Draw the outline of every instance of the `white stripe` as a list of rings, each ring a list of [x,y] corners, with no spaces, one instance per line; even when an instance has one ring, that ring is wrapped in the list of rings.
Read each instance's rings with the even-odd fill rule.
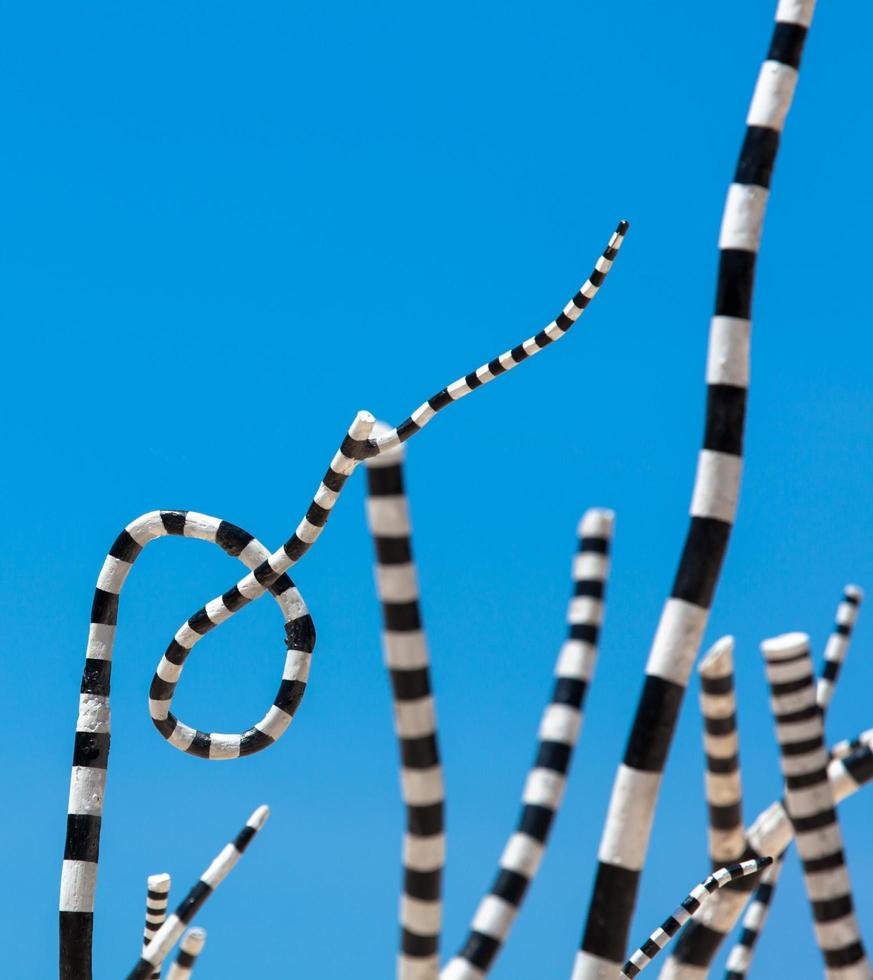
[[[241,855],[233,845],[228,843],[201,876],[200,880],[214,889],[221,883],[239,859]]]
[[[733,454],[704,449],[698,454],[698,464],[690,510],[691,516],[718,519],[732,524],[735,517],[742,471],[742,458]]]
[[[809,649],[809,638],[807,634],[799,632],[792,632],[764,640],[759,646],[767,661],[775,661],[795,656]]]
[[[749,383],[749,356],[751,323],[747,319],[716,315],[711,320],[707,355],[706,384],[724,384],[747,388]]]
[[[265,589],[257,580],[253,574],[249,574],[237,583],[237,589],[244,597],[251,600],[256,599],[264,593]]]
[[[96,583],[97,588],[109,593],[116,595],[120,593],[126,578],[132,567],[130,563],[107,555]]]
[[[394,701],[395,724],[397,735],[402,738],[417,738],[432,734],[435,730],[435,710],[433,697],[429,695],[422,698],[406,701]]]
[[[766,666],[766,675],[769,683],[781,684],[807,677],[812,681],[812,666],[810,658],[804,658],[794,661],[782,662],[778,661],[768,662]]]
[[[79,709],[76,728],[78,732],[108,733],[110,729],[110,710],[108,697],[89,694],[79,694]]]
[[[555,671],[556,676],[573,678],[588,682],[593,674],[597,656],[597,651],[595,647],[585,641],[573,639],[564,640],[561,648]]]
[[[96,882],[97,866],[96,862],[90,862],[74,860],[63,860],[59,907],[59,911],[82,912],[92,912],[94,907],[94,897]]]
[[[190,628],[187,622],[180,626],[175,635],[174,638],[177,643],[186,649],[191,649],[201,637],[198,633]]]
[[[413,898],[407,895],[401,895],[399,920],[403,926],[411,931],[420,935],[436,935],[440,932],[442,907],[440,901],[426,901]]]
[[[824,769],[828,764],[828,754],[826,748],[822,747],[807,753],[794,756],[785,756],[780,760],[784,776],[806,775],[819,769]]]
[[[544,850],[543,845],[532,837],[522,833],[515,832],[510,837],[500,858],[500,867],[523,875],[529,878],[533,878],[537,872]]]
[[[660,783],[660,773],[639,771],[621,763],[617,772],[598,855],[600,861],[636,871],[641,870],[645,857],[654,814],[655,803]]]
[[[779,0],[775,18],[778,23],[795,23],[806,27],[810,25],[815,7],[815,0]]]
[[[106,778],[106,769],[93,767],[72,766],[67,813],[100,816],[102,812]]]
[[[215,759],[222,760],[238,758],[240,753],[240,746],[241,738],[240,734],[211,733],[209,751],[209,759]]]
[[[378,595],[383,602],[409,602],[418,599],[418,590],[415,567],[411,562],[393,565],[376,564],[375,573]]]
[[[313,524],[304,516],[295,530],[295,535],[302,541],[308,544],[312,544],[317,539],[321,532],[322,528]],[[290,567],[290,562],[284,552],[280,557],[283,563],[280,565],[278,562],[274,564],[272,557],[270,563],[273,568],[278,571],[283,571]]]
[[[93,659],[111,661],[116,627],[112,625],[100,624],[90,624],[86,655],[86,659]]]
[[[195,538],[215,543],[217,530],[221,522],[216,518],[199,512],[189,511],[185,516],[184,535],[188,537]]]
[[[484,897],[478,907],[471,924],[471,929],[503,942],[510,931],[517,912],[517,907],[494,895],[490,894]]]
[[[731,694],[711,695],[701,692],[700,698],[701,710],[704,717],[714,719],[725,719],[730,717],[734,712],[736,707],[735,694]]]
[[[442,771],[441,766],[437,765],[427,769],[418,769],[414,770],[405,768],[401,769],[401,783],[403,800],[409,805],[429,805],[443,801]]]
[[[854,913],[850,913],[841,918],[826,922],[814,922],[814,928],[819,945],[822,950],[828,950],[837,949],[858,941],[860,937]],[[866,973],[869,977],[869,965]]]
[[[471,965],[469,962],[459,957],[455,957],[446,965],[440,973],[440,980],[483,980],[486,974]],[[425,980],[431,980],[430,975]]]
[[[583,950],[578,950],[574,962],[574,966],[571,980],[616,980],[622,964],[598,957]]]
[[[125,529],[141,548],[151,541],[166,534],[164,526],[159,511],[152,511],[140,516],[128,525]]]
[[[740,249],[757,253],[759,247],[768,195],[768,190],[755,185],[731,184],[728,190],[721,226],[718,245],[719,249]]]
[[[776,724],[777,739],[780,744],[790,744],[815,738],[822,735],[821,717],[799,722]]]
[[[798,71],[791,66],[767,59],[761,65],[747,117],[747,125],[766,127],[781,132],[792,101],[798,78]]]
[[[167,740],[175,747],[185,751],[192,743],[196,734],[196,730],[191,728],[180,721],[177,721],[176,727]]]
[[[416,669],[427,667],[429,663],[427,648],[423,632],[419,630],[406,632],[387,631],[383,631],[383,648],[385,665],[390,669],[402,670],[407,669]]]
[[[603,581],[607,577],[609,566],[609,556],[590,551],[585,551],[574,554],[572,566],[572,577],[574,581],[586,580]]]
[[[282,677],[283,680],[297,680],[303,683],[307,682],[311,663],[312,653],[292,648],[287,651]]]
[[[401,495],[389,496],[367,496],[366,501],[367,518],[371,531],[375,536],[402,537],[408,536],[411,532],[408,510],[405,497]]]
[[[446,841],[444,833],[424,837],[405,833],[403,840],[403,863],[405,867],[419,871],[431,871],[442,867],[445,861],[446,853]]]
[[[286,731],[292,720],[292,716],[279,707],[272,705],[265,715],[263,719],[257,723],[255,727],[260,731],[276,740]]]
[[[210,621],[217,625],[222,623],[228,619],[233,613],[226,607],[220,596],[208,602],[205,608],[206,614]]]
[[[171,662],[163,654],[156,670],[156,675],[162,680],[169,683],[176,683],[182,672],[183,665],[178,665]]]
[[[543,741],[555,741],[567,744],[574,745],[577,738],[582,716],[579,711],[571,706],[562,704],[549,704],[544,711],[538,732],[538,740]]]
[[[601,600],[587,596],[573,596],[569,602],[567,616],[568,624],[585,624],[598,626],[602,623],[603,611],[603,605]]]
[[[239,554],[238,558],[244,565],[250,569],[254,569],[268,558],[270,553],[257,539],[252,539]]]
[[[727,774],[716,774],[707,771],[705,775],[706,795],[708,802],[722,806],[731,805],[740,801],[742,795],[739,776],[738,772]]]
[[[828,826],[812,831],[795,834],[799,853],[804,861],[817,859],[834,853],[842,848],[842,841],[839,826],[836,822]]]
[[[522,801],[525,804],[543,806],[556,810],[560,804],[565,784],[565,778],[560,774],[548,769],[536,767],[530,770],[525,784]]]
[[[848,895],[851,891],[851,886],[848,871],[845,865],[839,867],[812,873],[805,873],[805,879],[808,896],[813,901],[827,900],[837,896]]]
[[[670,597],[666,602],[663,609],[646,667],[646,673],[679,684],[682,688],[686,686],[694,658],[699,648],[708,613],[705,609],[683,600]]]
[[[738,752],[738,737],[735,729],[732,733],[721,736],[715,736],[704,732],[704,748],[707,755],[721,759],[728,758],[734,755]]]
[[[413,422],[421,428],[430,421],[436,413],[434,409],[426,402],[415,410],[411,416]]]

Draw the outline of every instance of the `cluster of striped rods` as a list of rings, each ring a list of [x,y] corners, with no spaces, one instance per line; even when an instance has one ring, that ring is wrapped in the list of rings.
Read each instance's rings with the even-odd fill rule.
[[[440,966],[445,799],[427,647],[421,614],[403,470],[404,444],[442,410],[564,337],[597,293],[617,257],[629,225],[621,221],[580,291],[543,330],[439,391],[396,427],[379,424],[369,412],[358,412],[292,536],[274,553],[237,525],[194,511],[152,511],[129,523],[111,546],[95,589],[76,728],[60,896],[60,975],[63,980],[91,980],[95,893],[110,741],[110,677],[120,592],[135,560],[149,542],[168,535],[212,541],[244,565],[248,573],[193,614],[177,630],[158,663],[148,696],[153,725],[173,748],[204,759],[233,759],[267,749],[287,730],[305,694],[316,635],[305,601],[289,574],[321,535],[348,479],[363,461],[368,475],[367,517],[376,551],[376,581],[383,614],[383,649],[391,681],[406,819],[397,975],[402,980],[481,980],[491,971],[540,865],[562,797],[598,652],[613,527],[611,511],[591,508],[580,521],[566,638],[558,654],[553,692],[543,714],[515,828],[506,842],[492,886],[477,907],[458,953]],[[731,637],[720,639],[700,662],[711,872],[627,960],[628,935],[664,770],[682,701],[703,637],[736,513],[741,477],[755,266],[780,136],[791,105],[815,0],[779,0],[771,43],[754,88],[736,172],[728,190],[720,232],[718,281],[708,346],[706,424],[690,506],[690,522],[672,588],[658,622],[624,756],[618,769],[598,850],[598,866],[571,980],[635,977],[681,931],[661,977],[689,980],[706,975],[719,946],[746,911],[740,938],[728,957],[727,980],[746,976],[790,840],[796,840],[827,978],[870,980],[871,972],[858,930],[835,804],[873,778],[873,730],[827,750],[822,727],[861,600],[860,588],[847,586],[817,683],[806,634],[790,633],[762,643],[785,785],[784,795],[746,828],[742,814]],[[242,733],[200,731],[175,717],[170,707],[188,655],[203,637],[269,591],[282,612],[287,653],[277,695],[262,718]],[[168,915],[170,876],[150,876],[143,947],[128,979],[159,978],[166,959],[179,947],[167,978],[189,978],[207,937],[192,920],[267,820],[268,808],[261,805],[209,866],[173,913]]]

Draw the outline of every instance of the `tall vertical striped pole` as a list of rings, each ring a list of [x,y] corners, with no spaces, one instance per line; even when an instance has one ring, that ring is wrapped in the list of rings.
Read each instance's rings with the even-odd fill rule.
[[[871,972],[862,944],[855,914],[834,797],[828,777],[829,756],[824,742],[822,715],[816,702],[814,675],[807,635],[800,633],[791,633],[765,641],[761,646],[765,660],[785,784],[785,807],[792,822],[803,867],[805,884],[812,908],[817,941],[825,962],[825,975],[832,980],[870,980]]]
[[[197,959],[202,952],[206,941],[207,935],[206,931],[197,927],[193,927],[186,932],[181,940],[179,952],[167,975],[167,980],[189,980]]]
[[[525,784],[519,820],[502,853],[498,874],[489,892],[479,904],[463,947],[441,972],[441,980],[481,980],[492,967],[509,934],[529,886],[540,865],[553,821],[559,808],[572,755],[581,728],[583,702],[594,673],[603,614],[614,516],[609,510],[593,509],[586,512],[578,526],[578,550],[573,563],[574,594],[567,610],[569,634],[561,648],[555,669],[556,680],[551,700],[541,719],[536,757]]]
[[[417,576],[412,551],[410,518],[402,465],[403,447],[399,446],[367,461],[367,516],[376,551],[376,587],[382,607],[384,659],[391,679],[395,726],[401,757],[401,789],[406,811],[406,830],[403,843],[403,892],[400,904],[401,946],[397,962],[397,975],[400,980],[435,980],[439,971],[439,945],[442,911],[442,876],[445,859],[444,788],[438,748],[434,698],[431,687],[428,650],[420,612]]]
[[[142,949],[145,950],[166,918],[171,882],[171,875],[163,873],[147,877],[147,900]],[[160,970],[158,969],[151,974],[151,980],[160,980]]]
[[[779,0],[770,50],[760,72],[747,119],[746,135],[734,178],[727,195],[719,240],[720,259],[714,315],[711,324],[707,363],[708,390],[705,431],[691,503],[691,522],[669,599],[665,604],[646,668],[646,678],[621,767],[617,772],[598,854],[599,862],[573,980],[612,980],[623,961],[663,771],[690,671],[701,641],[728,542],[739,493],[749,357],[750,323],[755,264],[762,230],[772,170],[784,121],[792,100],[802,48],[814,8],[814,0]]]

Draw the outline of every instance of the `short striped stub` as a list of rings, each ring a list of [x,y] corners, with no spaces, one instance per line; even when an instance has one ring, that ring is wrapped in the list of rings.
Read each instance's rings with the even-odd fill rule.
[[[195,964],[205,945],[207,934],[202,928],[194,927],[186,932],[181,940],[179,952],[167,975],[166,980],[190,980]]]
[[[690,920],[711,894],[732,881],[756,873],[772,864],[772,857],[766,857],[745,861],[716,870],[690,892],[677,908],[630,958],[621,970],[621,975],[631,980],[639,974],[671,940],[682,926]]]

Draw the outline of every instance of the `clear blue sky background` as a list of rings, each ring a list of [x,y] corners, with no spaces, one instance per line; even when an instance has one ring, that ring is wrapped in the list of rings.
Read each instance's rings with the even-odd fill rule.
[[[197,4],[34,3],[4,8],[3,268],[5,513],[2,588],[6,684],[3,914],[6,976],[51,977],[56,965],[56,905],[73,728],[93,583],[111,540],[132,517],[154,508],[192,508],[231,519],[276,547],[294,528],[353,413],[362,407],[397,423],[427,395],[542,327],[580,285],[619,217],[633,223],[619,266],[580,326],[559,346],[446,413],[410,445],[408,473],[448,784],[449,855],[444,953],[455,950],[512,825],[564,624],[576,519],[591,504],[617,510],[614,564],[602,652],[565,803],[541,872],[494,978],[567,977],[589,897],[600,828],[655,625],[680,552],[702,426],[705,347],[715,281],[717,231],[774,5],[746,0],[729,5],[547,3]],[[257,803],[269,802],[274,816],[237,871],[205,909],[204,976],[389,977],[393,968],[402,812],[360,474],[350,484],[323,539],[295,574],[319,628],[311,686],[291,732],[273,750],[237,763],[205,763],[167,748],[148,721],[146,691],[159,655],[182,619],[237,578],[238,565],[202,543],[163,541],[144,553],[123,597],[113,683],[113,736],[96,923],[96,974],[123,975],[137,956],[147,873],[172,871],[179,897]],[[809,630],[820,657],[841,588],[849,580],[873,589],[873,396],[869,307],[869,4],[823,4],[816,17],[775,177],[759,266],[745,481],[737,525],[706,639],[736,633],[748,817],[781,792],[758,640],[781,630]],[[281,617],[262,601],[196,649],[176,699],[181,716],[205,729],[239,730],[254,722],[272,697],[283,659]],[[632,938],[641,940],[707,867],[696,677],[673,746]],[[809,915],[794,856],[758,958],[758,976],[773,975],[789,947],[805,959],[798,976],[819,974]],[[871,726],[873,610],[865,609],[828,725],[834,739]],[[865,845],[873,812],[873,790],[841,807],[861,919],[873,941],[873,853]]]

